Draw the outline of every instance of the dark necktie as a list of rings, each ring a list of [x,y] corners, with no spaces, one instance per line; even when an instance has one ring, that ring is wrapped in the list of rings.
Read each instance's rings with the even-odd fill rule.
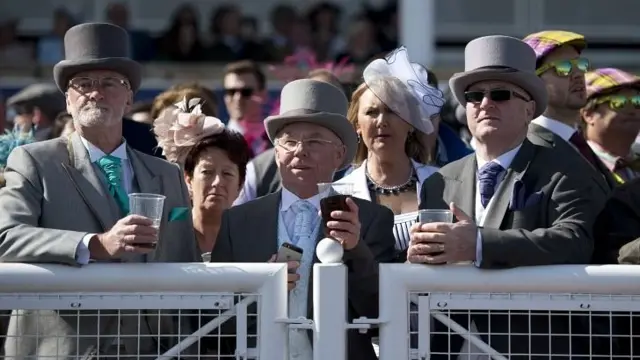
[[[580,132],[574,132],[574,134],[570,137],[569,141],[577,148],[581,155],[597,169],[598,160],[596,155],[588,144]]]
[[[504,169],[501,165],[492,161],[487,163],[479,169],[478,176],[479,190],[481,198],[482,207],[486,208],[488,204],[495,192],[501,174],[503,173]]]

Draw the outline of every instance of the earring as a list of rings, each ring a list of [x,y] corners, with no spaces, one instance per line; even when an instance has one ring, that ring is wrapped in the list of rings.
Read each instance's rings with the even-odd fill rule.
[[[361,134],[359,133],[357,133],[357,143],[360,144],[362,140]]]

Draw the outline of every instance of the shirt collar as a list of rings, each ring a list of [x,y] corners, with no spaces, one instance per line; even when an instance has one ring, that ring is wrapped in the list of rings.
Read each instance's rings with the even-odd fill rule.
[[[503,169],[508,169],[518,152],[522,145],[521,144],[516,147],[499,156],[492,161],[501,165]],[[481,159],[476,155],[478,169],[485,165],[488,161]]]
[[[88,152],[90,159],[92,163],[97,161],[103,157],[107,155],[101,150],[87,140],[81,136],[81,141]],[[118,158],[122,160],[128,159],[128,156],[126,148],[127,144],[126,145],[126,140],[123,139],[121,145],[114,150],[110,155]]]
[[[557,120],[541,115],[532,121],[533,123],[543,127],[549,130],[559,136],[567,142],[575,132],[576,130],[575,128],[568,125]]]
[[[280,211],[285,212],[293,205],[296,201],[301,200],[298,196],[283,187],[281,194],[281,200]],[[320,201],[322,194],[317,194],[307,199],[303,199],[311,203],[319,212],[320,208]]]
[[[617,163],[622,160],[626,160],[633,159],[633,154],[631,151],[626,159],[612,154],[608,152],[601,146],[597,143],[587,139],[587,142],[595,153],[609,170],[609,171],[613,172],[616,168]]]

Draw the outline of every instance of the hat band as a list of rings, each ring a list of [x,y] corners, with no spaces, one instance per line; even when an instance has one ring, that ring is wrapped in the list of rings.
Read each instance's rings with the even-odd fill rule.
[[[332,113],[330,112],[320,110],[303,108],[295,108],[297,109],[288,110],[279,114],[279,116],[298,116],[309,115],[320,114],[325,113],[323,114]]]
[[[520,71],[516,69],[511,67],[495,65],[491,65],[493,66],[485,66],[476,68],[471,71],[478,70],[495,70],[501,72],[516,72]]]

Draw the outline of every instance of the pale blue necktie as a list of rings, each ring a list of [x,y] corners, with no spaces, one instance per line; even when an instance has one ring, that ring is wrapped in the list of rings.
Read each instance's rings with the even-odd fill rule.
[[[307,201],[303,200],[297,200],[291,207],[295,215],[294,225],[291,234],[292,240],[296,245],[301,239],[310,237],[312,234],[314,221],[317,217],[317,211],[313,205]]]

